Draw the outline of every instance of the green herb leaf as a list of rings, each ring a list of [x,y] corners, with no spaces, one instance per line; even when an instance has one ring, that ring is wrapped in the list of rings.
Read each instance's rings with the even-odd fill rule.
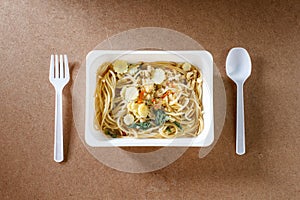
[[[175,121],[173,123],[179,128],[182,130],[182,127],[179,122]]]
[[[169,132],[171,132],[171,131],[170,127],[168,127],[165,129]]]
[[[167,116],[165,112],[165,111],[159,109],[154,111],[156,117],[155,120],[155,124],[159,126],[166,122],[167,120]]]
[[[110,135],[110,133],[108,129],[106,129],[105,132],[106,135]]]
[[[111,136],[113,138],[117,138],[117,134],[112,132],[108,129],[106,129],[105,132],[105,134]]]
[[[151,126],[150,122],[141,122],[139,123],[134,123],[129,126],[131,128],[136,128],[144,130],[149,129]]]

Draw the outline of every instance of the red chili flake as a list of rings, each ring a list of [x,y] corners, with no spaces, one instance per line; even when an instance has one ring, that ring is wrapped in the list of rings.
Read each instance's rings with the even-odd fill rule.
[[[138,104],[143,103],[143,100],[145,91],[143,88],[139,94],[138,102],[136,103],[140,103]]]
[[[172,92],[168,90],[168,91],[163,94],[161,98],[163,98],[167,96]]]

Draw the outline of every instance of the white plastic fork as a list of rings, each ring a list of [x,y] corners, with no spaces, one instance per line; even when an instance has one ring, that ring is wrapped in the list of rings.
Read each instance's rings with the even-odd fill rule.
[[[61,162],[64,160],[63,145],[63,127],[62,106],[62,93],[63,89],[67,83],[68,83],[70,78],[68,62],[67,55],[59,55],[60,59],[59,60],[58,55],[51,55],[50,64],[50,68],[49,79],[53,86],[54,86],[56,94],[55,101],[55,128],[54,135],[55,133],[54,140],[54,160],[57,162]]]

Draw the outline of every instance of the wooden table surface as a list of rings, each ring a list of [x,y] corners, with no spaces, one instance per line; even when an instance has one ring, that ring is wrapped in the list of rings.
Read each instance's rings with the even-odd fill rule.
[[[300,153],[300,86],[299,82],[300,70],[299,56],[300,52],[300,4],[299,0],[283,1],[238,1],[234,0],[224,1],[170,1],[123,1],[119,0],[105,1],[54,1],[25,1],[16,1],[2,0],[0,4],[0,103],[0,159],[0,199],[300,199]],[[227,96],[227,115],[222,134],[216,145],[209,155],[202,159],[198,157],[199,148],[191,148],[174,163],[158,171],[140,174],[125,173],[110,168],[97,161],[85,148],[76,131],[72,116],[72,81],[64,91],[65,117],[65,138],[68,145],[65,163],[58,164],[53,161],[54,95],[54,90],[48,79],[50,53],[56,52],[68,54],[72,69],[73,81],[85,55],[99,43],[110,36],[129,29],[152,26],[168,28],[184,33],[197,41],[212,53],[223,78]],[[235,153],[235,86],[225,75],[225,61],[228,50],[236,46],[242,46],[249,50],[253,64],[252,74],[245,86],[245,110],[247,146],[247,154],[239,157]]]

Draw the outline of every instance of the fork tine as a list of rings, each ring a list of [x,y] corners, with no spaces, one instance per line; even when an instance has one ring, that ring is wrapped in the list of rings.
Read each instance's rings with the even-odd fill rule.
[[[59,66],[58,59],[58,55],[55,55],[55,73],[54,78],[59,78]]]
[[[54,55],[51,55],[50,62],[50,66],[49,79],[54,78]]]
[[[62,78],[64,78],[64,70],[63,57],[64,56],[60,55],[60,73],[59,77]]]
[[[70,77],[70,75],[69,68],[67,55],[64,55],[64,61],[65,71],[64,75],[65,73],[65,78],[69,79]]]

